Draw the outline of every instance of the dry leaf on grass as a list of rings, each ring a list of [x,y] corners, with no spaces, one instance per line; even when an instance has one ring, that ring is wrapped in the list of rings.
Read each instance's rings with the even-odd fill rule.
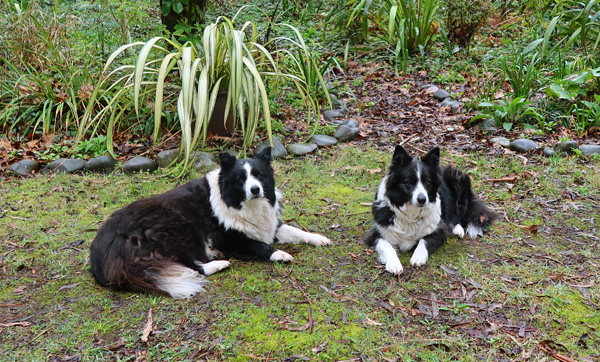
[[[148,315],[146,324],[142,332],[141,341],[146,343],[148,342],[148,338],[153,329],[153,322],[152,309],[150,308],[148,312]]]

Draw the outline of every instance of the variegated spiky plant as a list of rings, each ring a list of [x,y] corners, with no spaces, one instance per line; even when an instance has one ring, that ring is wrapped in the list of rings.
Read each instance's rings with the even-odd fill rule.
[[[235,128],[243,133],[243,148],[247,149],[252,144],[261,115],[271,139],[271,121],[266,82],[288,80],[295,90],[302,98],[307,108],[309,128],[312,113],[320,113],[315,94],[308,90],[314,85],[316,72],[318,86],[328,95],[324,80],[318,69],[318,65],[297,29],[287,24],[282,26],[292,37],[276,37],[263,46],[259,42],[259,33],[254,23],[246,22],[239,30],[235,29],[233,21],[223,16],[205,28],[201,45],[188,42],[182,45],[165,37],[155,37],[147,42],[137,42],[121,46],[107,60],[103,73],[91,97],[78,134],[79,139],[97,132],[100,125],[106,125],[107,147],[112,154],[112,137],[118,121],[132,105],[138,113],[142,102],[147,98],[154,102],[154,142],[160,140],[161,120],[166,96],[177,96],[177,111],[181,133],[181,150],[185,156],[186,164],[193,150],[206,142],[208,124],[213,112],[218,92],[227,90],[226,116],[232,110],[235,121]],[[117,59],[125,53],[141,46],[135,64],[115,65]],[[312,84],[307,85],[308,72],[310,74]],[[178,82],[173,82],[173,75],[178,75]],[[165,93],[166,88],[174,91]]]

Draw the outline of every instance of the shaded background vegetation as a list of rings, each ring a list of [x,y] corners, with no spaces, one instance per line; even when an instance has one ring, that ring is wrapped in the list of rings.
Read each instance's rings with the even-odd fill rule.
[[[361,96],[339,81],[351,70],[346,68],[349,61],[384,64],[400,75],[415,75],[425,72],[432,83],[445,84],[470,83],[474,91],[469,94],[454,94],[458,99],[467,99],[466,118],[490,117],[506,131],[520,130],[530,134],[559,134],[561,138],[584,138],[597,135],[600,116],[599,3],[595,1],[473,1],[416,0],[338,1],[306,2],[283,0],[276,2],[222,2],[164,1],[159,3],[146,1],[28,1],[18,2],[3,0],[1,6],[0,28],[5,30],[0,38],[0,136],[12,144],[3,151],[9,163],[18,160],[26,150],[19,146],[26,141],[43,137],[49,149],[28,155],[43,160],[63,155],[81,153],[81,143],[92,139],[100,148],[94,152],[101,153],[111,141],[140,143],[152,147],[171,147],[181,136],[181,114],[176,110],[177,91],[167,87],[177,79],[166,78],[163,107],[158,117],[154,117],[153,100],[129,92],[119,100],[124,113],[118,113],[118,122],[112,125],[109,114],[115,113],[110,102],[123,85],[114,88],[98,87],[104,66],[110,55],[122,45],[148,41],[154,36],[165,36],[180,44],[186,42],[201,45],[203,27],[223,15],[233,18],[242,5],[252,4],[237,16],[235,23],[238,29],[247,21],[253,22],[262,41],[290,34],[271,25],[285,21],[298,29],[316,63],[306,70],[306,60],[295,57],[291,62],[301,62],[301,83],[325,109],[329,107],[328,98],[317,83],[323,78],[332,91],[346,100],[349,107],[363,107]],[[267,130],[281,131],[280,123],[293,119],[298,129],[292,136],[303,140],[316,130],[331,130],[323,120],[314,127],[305,127],[312,113],[303,106],[303,96],[294,89],[265,78],[272,120],[254,130],[240,129],[226,147],[242,147],[238,140],[265,137]],[[108,104],[112,107],[107,114],[94,119],[91,127],[85,111],[95,87],[105,98],[90,109],[92,116]],[[133,47],[121,53],[118,64],[134,64],[140,48]],[[160,20],[177,14],[181,21],[171,35]],[[137,113],[131,103],[138,97],[141,105]],[[225,147],[224,142],[212,146]],[[196,22],[189,14],[201,19]]]

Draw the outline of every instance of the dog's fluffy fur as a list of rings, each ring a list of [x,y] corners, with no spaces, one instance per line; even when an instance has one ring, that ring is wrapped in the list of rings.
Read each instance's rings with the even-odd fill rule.
[[[472,238],[482,235],[497,217],[473,192],[469,176],[450,166],[441,169],[439,163],[439,148],[434,148],[418,161],[414,161],[402,146],[397,146],[388,172],[380,184],[372,208],[374,222],[364,241],[376,249],[381,262],[389,273],[399,274],[404,271],[395,251],[414,251],[410,261],[411,265],[417,267],[425,264],[430,254],[440,247],[451,234],[462,238],[466,233]]]
[[[204,178],[193,180],[179,187],[159,195],[137,201],[115,212],[99,230],[90,248],[91,271],[99,284],[119,289],[166,294],[176,298],[187,298],[204,289],[205,276],[215,273],[229,266],[228,258],[232,257],[244,260],[256,260],[288,262],[294,259],[291,255],[272,246],[274,242],[302,242],[317,245],[325,245],[330,243],[329,239],[320,235],[306,232],[282,223],[280,219],[282,211],[279,199],[281,195],[276,188],[271,165],[271,148],[259,152],[255,159],[238,160],[229,153],[220,153],[220,168],[209,172]]]

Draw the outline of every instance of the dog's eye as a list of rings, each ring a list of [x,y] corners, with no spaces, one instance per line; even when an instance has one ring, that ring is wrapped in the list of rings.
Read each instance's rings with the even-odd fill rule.
[[[430,181],[428,180],[426,180],[423,182],[424,186],[429,186],[430,185]]]
[[[259,177],[258,178],[262,177],[262,173],[257,171],[253,173],[255,177]]]

